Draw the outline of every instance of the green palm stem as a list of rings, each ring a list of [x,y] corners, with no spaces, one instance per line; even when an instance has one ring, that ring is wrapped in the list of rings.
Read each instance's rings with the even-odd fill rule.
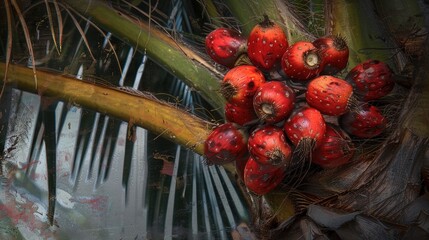
[[[60,74],[43,71],[39,69],[37,72],[38,82],[38,88],[36,91],[32,70],[22,66],[11,64],[6,81],[8,85],[44,96],[54,97],[71,103],[80,106],[86,107],[94,110],[120,119],[126,121],[131,125],[135,125],[143,127],[154,133],[166,138],[176,143],[186,147],[202,155],[204,141],[210,132],[212,124],[189,113],[175,106],[158,100],[151,96],[131,94],[113,87],[107,87],[80,80]],[[0,77],[3,81],[5,70],[5,64],[0,62]]]
[[[336,0],[327,0],[328,15],[326,21],[331,23],[327,32],[331,34],[337,34],[343,36],[347,41],[350,51],[348,69],[352,68],[359,63],[368,59],[374,59],[382,61],[386,63],[393,69],[398,71],[401,64],[396,61],[395,56],[400,56],[398,53],[399,48],[393,40],[390,34],[383,25],[378,16],[375,14],[373,2],[369,0],[352,0],[348,1]]]
[[[147,53],[149,57],[163,67],[172,74],[182,80],[189,86],[200,93],[206,101],[212,105],[217,111],[223,115],[223,108],[226,101],[219,92],[219,80],[224,75],[214,68],[211,63],[207,61],[197,54],[194,50],[175,40],[164,32],[153,22],[149,23],[138,20],[116,10],[103,1],[97,0],[64,0],[66,4],[81,14],[89,18],[98,26],[113,33],[117,37],[129,44],[136,47],[141,51]]]
[[[248,35],[254,26],[263,20],[263,15],[267,14],[270,19],[283,27],[288,37],[288,42],[295,42],[301,40],[307,40],[315,38],[308,32],[305,27],[291,12],[289,8],[290,6],[283,1],[277,0],[254,0],[250,1],[246,0],[227,0],[225,2],[233,14],[242,25],[242,28],[244,35]]]

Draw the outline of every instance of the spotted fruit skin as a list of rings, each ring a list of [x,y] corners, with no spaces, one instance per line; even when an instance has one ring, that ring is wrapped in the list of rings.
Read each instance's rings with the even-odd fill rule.
[[[323,140],[326,129],[326,124],[324,119],[321,113],[317,109],[310,107],[302,107],[292,114],[284,124],[284,130],[287,136],[294,145],[298,146],[300,142],[310,140],[313,142],[315,147],[319,146]]]
[[[266,81],[264,76],[260,70],[254,66],[248,65],[241,65],[233,68],[226,73],[221,84],[220,92],[226,99],[229,103],[234,104],[238,106],[252,106],[253,102],[253,98],[255,93],[260,86]]]
[[[307,88],[306,95],[306,99],[308,104],[313,107],[317,109],[324,114],[334,116],[338,116],[343,114],[348,111],[349,107],[349,103],[353,94],[353,87],[347,81],[328,75],[322,75],[310,81]]]
[[[212,164],[219,165],[225,164],[234,161],[238,159],[247,158],[248,154],[247,141],[248,137],[246,133],[239,128],[236,124],[230,123],[224,123],[214,128],[205,141],[204,146],[204,154],[206,158],[207,164],[212,165]]]
[[[210,32],[206,37],[205,42],[205,46],[207,54],[216,62],[220,64],[229,68],[233,68],[236,62],[240,55],[247,52],[247,45],[246,38],[242,36],[239,32],[232,29],[224,28],[218,28]]]
[[[330,35],[321,37],[313,41],[313,45],[319,50],[321,56],[322,62],[321,61],[322,74],[330,75],[334,75],[338,73],[346,67],[348,62],[349,54],[349,49],[345,40],[341,36]]]
[[[277,167],[269,165],[260,164],[251,157],[249,157],[245,166],[244,171],[244,182],[247,188],[254,193],[258,195],[264,195],[270,192],[278,186],[282,181],[285,176],[286,172],[285,167]]]
[[[231,122],[236,123],[242,126],[244,126],[252,123],[258,120],[258,117],[255,112],[253,108],[253,106],[243,106],[229,103],[225,103],[225,117],[228,122]]]
[[[253,106],[255,110],[257,116],[266,123],[270,124],[279,122],[285,120],[291,113],[294,108],[295,104],[295,94],[293,90],[283,82],[279,81],[269,81],[271,82],[266,82],[260,86],[254,96],[253,102]]]
[[[248,142],[248,147],[250,154],[254,160],[261,164],[277,166],[288,166],[291,158],[292,150],[289,144],[287,143],[285,134],[282,128],[272,125],[263,125],[252,132],[249,137]]]
[[[320,74],[321,70],[320,66],[321,62],[321,59],[317,49],[311,42],[303,41],[298,41],[288,47],[283,56],[281,62],[282,68],[285,74],[293,80],[306,81],[315,77]]]
[[[383,97],[388,94],[393,90],[395,83],[393,79],[393,75],[392,71],[386,63],[376,60],[370,59],[355,66],[347,75],[346,80],[352,84],[355,90],[355,92],[362,100],[367,101],[375,100]]]
[[[338,167],[348,163],[353,156],[355,151],[354,145],[351,139],[346,132],[345,132],[340,128],[336,126],[331,124],[327,124],[326,129],[325,135],[323,139],[321,144],[313,151],[312,158],[312,163],[321,166],[322,168],[329,169]]]
[[[372,138],[380,135],[387,127],[387,120],[382,114],[378,107],[370,105],[365,105],[354,111],[348,112],[340,117],[339,120],[340,126],[349,134],[361,138]]]
[[[287,38],[282,28],[277,24],[269,20],[267,16],[265,16],[265,20],[254,27],[250,33],[247,41],[248,47],[248,56],[251,62],[256,66],[264,71],[269,71],[279,65],[280,60],[289,45],[288,44]]]

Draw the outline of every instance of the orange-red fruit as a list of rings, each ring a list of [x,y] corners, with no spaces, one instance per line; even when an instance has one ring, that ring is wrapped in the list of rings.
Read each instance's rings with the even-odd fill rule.
[[[270,192],[278,186],[282,181],[285,176],[286,171],[284,167],[277,167],[270,165],[264,165],[257,162],[250,156],[245,166],[244,173],[244,182],[247,188],[255,194],[262,195],[266,194]]]
[[[265,78],[262,73],[259,69],[253,66],[249,65],[241,65],[233,68],[226,73],[221,84],[221,88],[220,89],[221,93],[226,99],[229,103],[234,104],[238,106],[252,106],[253,102],[253,97],[258,88],[265,82]]]
[[[271,125],[265,125],[258,128],[251,133],[248,140],[248,148],[250,153],[254,160],[261,164],[266,164],[276,166],[288,166],[291,158],[292,150],[288,143],[287,143],[285,135],[282,129],[279,127]]]
[[[376,106],[364,105],[357,110],[348,112],[340,117],[339,120],[340,125],[348,134],[353,135],[360,138],[371,138],[375,137],[379,135],[386,129],[387,125],[387,119],[383,116],[381,112]]]
[[[383,62],[376,60],[371,60],[371,59],[357,65],[350,71],[346,77],[346,80],[350,82],[353,86],[357,95],[364,101],[376,100],[386,95],[391,92],[394,87],[393,73],[389,66]]]
[[[313,45],[319,50],[322,60],[321,66],[322,70],[322,74],[330,75],[334,75],[342,70],[347,66],[349,54],[349,49],[343,37],[330,35],[323,37],[319,38],[313,41]]]
[[[309,141],[314,144],[315,147],[319,146],[323,140],[326,129],[325,121],[321,113],[317,109],[309,107],[303,107],[294,112],[284,124],[284,129],[287,136],[296,147],[300,142],[305,141]]]
[[[241,54],[246,53],[247,49],[246,39],[238,32],[232,29],[222,28],[217,28],[211,32],[206,36],[205,43],[206,51],[211,58],[216,62],[229,68],[234,67],[235,63]]]
[[[242,126],[255,122],[258,118],[253,108],[253,106],[240,106],[235,104],[227,103],[226,102],[225,109],[225,117],[228,122],[231,122],[236,123]]]
[[[276,123],[286,119],[290,114],[294,108],[295,100],[295,94],[293,90],[284,83],[279,81],[272,81],[270,82],[266,82],[259,88],[255,94],[253,101],[253,105],[256,113],[258,117],[262,120],[267,123]]]
[[[349,103],[353,94],[353,88],[347,81],[328,75],[324,75],[316,78],[311,81],[308,85],[306,95],[306,99],[309,105],[317,109],[324,114],[335,116],[343,115],[347,111],[349,107]]]
[[[312,158],[312,163],[320,166],[326,169],[338,167],[343,165],[350,161],[355,151],[354,145],[347,133],[340,128],[336,126],[328,124],[326,127],[326,132],[321,144],[313,151]]]
[[[321,59],[317,49],[311,42],[303,41],[299,41],[288,47],[283,56],[281,62],[282,68],[285,74],[292,79],[296,80],[305,81],[310,79],[318,75],[321,70],[320,66],[321,62]]]
[[[204,145],[204,154],[208,165],[214,164],[219,165],[231,162],[238,159],[247,158],[248,154],[247,141],[247,134],[243,131],[236,125],[232,123],[224,123],[214,128],[207,138]]]
[[[265,20],[254,27],[250,33],[247,41],[248,47],[248,56],[251,62],[256,66],[264,71],[268,71],[272,69],[279,64],[281,58],[285,51],[288,46],[287,38],[281,27],[275,23],[269,20],[267,16],[264,16]]]

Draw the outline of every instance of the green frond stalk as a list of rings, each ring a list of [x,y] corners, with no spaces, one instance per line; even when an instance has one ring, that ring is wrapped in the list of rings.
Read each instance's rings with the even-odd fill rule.
[[[328,30],[330,34],[340,35],[345,37],[350,49],[350,54],[348,68],[350,69],[362,61],[369,59],[376,59],[385,62],[396,71],[398,69],[394,58],[397,56],[399,49],[391,37],[374,11],[374,5],[372,1],[368,0],[352,0],[348,1],[336,0],[327,0],[328,18],[325,20],[331,23]]]
[[[283,1],[279,0],[229,0],[225,2],[235,17],[241,22],[243,33],[247,36],[253,27],[258,23],[263,20],[263,15],[267,14],[270,19],[284,27],[289,42],[295,42],[301,40],[306,40],[314,38],[309,32],[305,30],[305,26],[296,18],[290,10],[290,6]]]
[[[6,79],[7,84],[23,90],[36,93],[42,96],[53,97],[69,102],[78,106],[83,106],[125,121],[129,122],[130,125],[136,125],[147,129],[152,132],[203,155],[203,147],[204,141],[210,132],[212,124],[201,119],[175,106],[158,100],[151,96],[138,95],[129,93],[115,88],[97,85],[60,74],[56,74],[39,70],[37,71],[38,83],[38,87],[37,92],[32,70],[28,68],[11,64],[9,66],[8,75]],[[6,65],[0,62],[0,78],[3,79]]]
[[[105,2],[97,0],[93,1],[83,0],[65,0],[64,2],[70,7],[81,14],[89,18],[96,24],[105,30],[109,31],[116,36],[132,46],[134,46],[142,52],[147,53],[150,58],[159,64],[172,74],[182,80],[189,86],[201,94],[204,99],[223,115],[223,107],[226,101],[218,91],[219,86],[219,79],[221,79],[223,74],[215,69],[211,64],[198,55],[195,51],[174,39],[161,30],[153,23],[149,23],[138,20],[116,10]]]

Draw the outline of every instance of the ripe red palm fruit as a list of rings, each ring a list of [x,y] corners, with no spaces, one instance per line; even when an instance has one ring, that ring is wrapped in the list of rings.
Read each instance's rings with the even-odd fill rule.
[[[338,167],[343,165],[350,161],[355,151],[354,145],[347,133],[340,128],[329,123],[326,127],[326,132],[321,144],[313,151],[312,158],[312,163],[316,164],[326,169]]]
[[[344,114],[350,107],[350,103],[355,100],[353,100],[353,88],[347,81],[328,75],[324,75],[316,78],[311,81],[308,85],[306,93],[306,99],[308,104],[313,107],[317,109],[321,112],[328,115],[337,116]]]
[[[320,66],[321,62],[321,58],[319,54],[318,50],[311,42],[303,41],[299,41],[288,47],[283,56],[281,62],[282,68],[286,75],[291,78],[297,80],[304,81],[312,78],[318,75],[321,70]]]
[[[244,182],[247,188],[255,194],[262,195],[266,194],[270,192],[280,184],[285,176],[286,172],[284,167],[277,167],[270,165],[264,165],[257,162],[250,156],[244,168]]]
[[[387,120],[376,106],[364,105],[354,111],[347,112],[346,114],[342,115],[339,119],[340,126],[349,134],[361,138],[371,138],[375,137],[379,135],[386,129],[387,125]]]
[[[247,45],[246,40],[240,33],[232,29],[222,28],[217,28],[211,32],[207,35],[205,41],[205,45],[206,51],[211,58],[216,62],[229,68],[233,68],[236,62],[240,55],[246,53],[247,49]]]
[[[316,39],[313,43],[314,46],[319,49],[321,55],[322,61],[321,66],[322,70],[322,74],[330,75],[334,75],[342,70],[347,66],[349,54],[349,49],[346,42],[343,38],[339,36],[330,35]]]
[[[284,83],[279,81],[272,81],[270,82],[266,82],[260,86],[254,96],[253,102],[253,106],[258,117],[267,123],[276,123],[286,119],[289,116],[293,109],[295,104],[295,94],[293,90]]]
[[[376,60],[371,60],[371,59],[357,65],[350,71],[346,77],[346,80],[350,82],[353,86],[355,92],[362,100],[367,101],[378,99],[386,95],[391,92],[394,87],[393,73],[389,66],[383,62]]]
[[[252,30],[249,35],[247,43],[248,45],[248,56],[251,62],[256,66],[264,71],[269,71],[275,67],[279,63],[281,58],[286,50],[288,46],[287,38],[281,27],[275,23],[270,20],[266,14],[264,17],[264,21],[256,25]]]
[[[294,112],[284,124],[284,129],[287,136],[291,141],[294,145],[298,147],[303,144],[305,148],[309,145],[311,151],[315,147],[319,146],[323,140],[326,129],[325,121],[321,113],[317,109],[309,107],[303,107]]]
[[[247,142],[247,134],[243,131],[236,125],[232,123],[224,123],[214,128],[205,141],[204,148],[204,154],[206,158],[209,165],[214,164],[219,165],[227,163],[243,158],[247,158],[248,153]]]
[[[287,141],[283,130],[279,127],[271,125],[265,125],[258,128],[251,133],[248,140],[248,148],[250,153],[254,160],[260,164],[267,164],[275,166],[288,166],[291,156],[292,150]]]
[[[242,106],[234,104],[228,103],[226,103],[225,108],[225,117],[228,122],[231,122],[236,123],[242,126],[255,122],[258,118],[253,108],[253,106]]]
[[[253,103],[253,97],[258,88],[265,82],[265,78],[262,73],[259,69],[253,66],[249,65],[241,65],[233,68],[226,73],[221,84],[220,90],[222,95],[226,98],[229,103],[235,104],[239,106],[251,106]]]

